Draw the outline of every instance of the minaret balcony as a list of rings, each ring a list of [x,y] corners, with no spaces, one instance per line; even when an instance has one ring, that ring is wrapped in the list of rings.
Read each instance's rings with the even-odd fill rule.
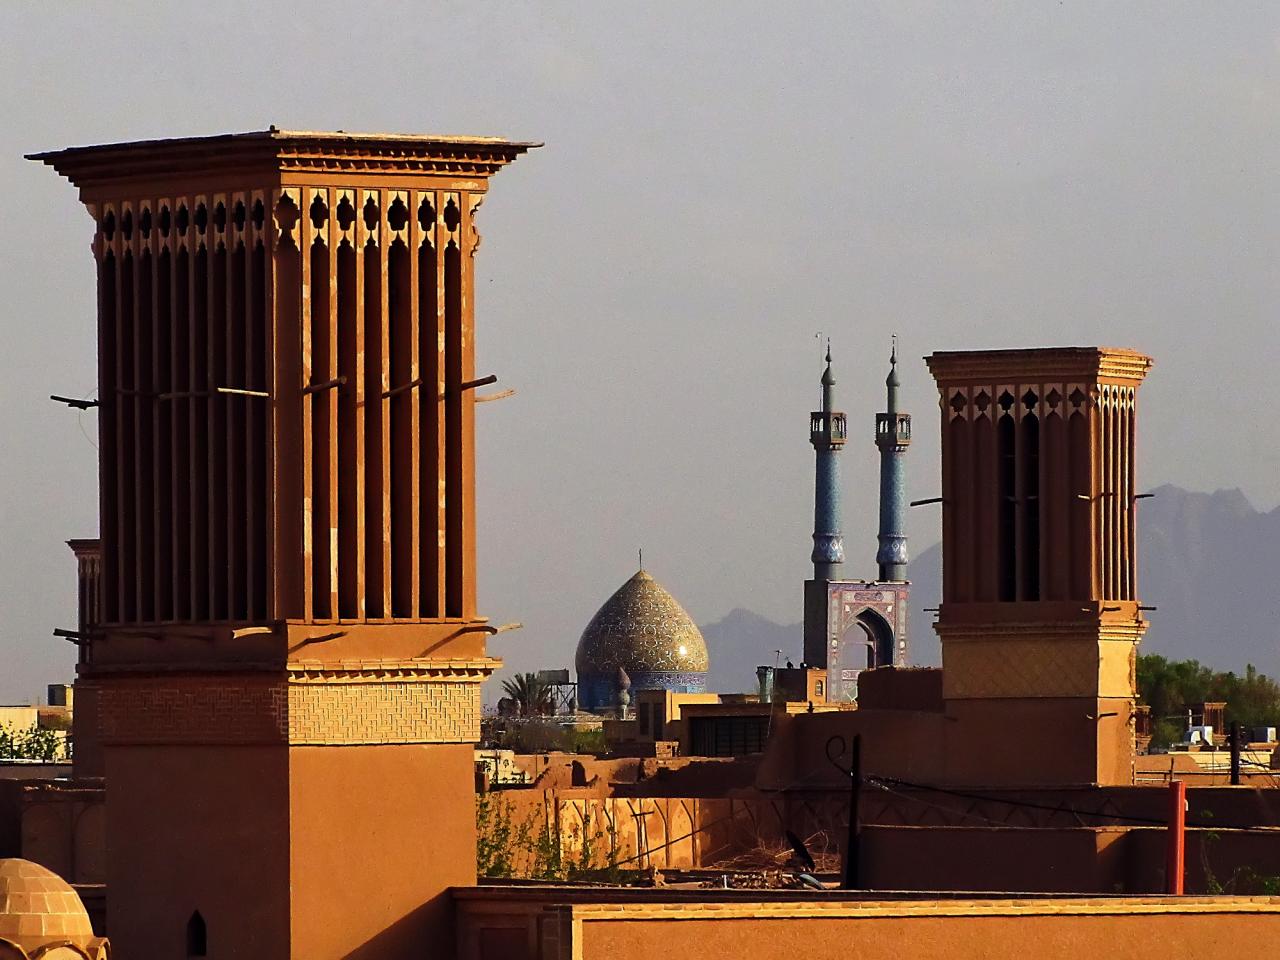
[[[813,412],[811,416],[811,442],[815,447],[828,445],[833,446],[843,445],[847,438],[847,428],[845,414],[838,412]]]
[[[876,442],[878,446],[903,447],[908,446],[911,441],[911,415],[902,413],[893,414],[879,413],[876,418]]]

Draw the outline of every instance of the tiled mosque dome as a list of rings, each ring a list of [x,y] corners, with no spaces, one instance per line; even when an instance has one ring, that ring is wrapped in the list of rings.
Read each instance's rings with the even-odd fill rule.
[[[612,707],[616,701],[618,670],[624,669],[631,681],[631,690],[665,689],[677,692],[703,692],[709,660],[702,633],[682,606],[643,569],[630,578],[602,605],[583,632],[577,648],[575,663],[578,676],[580,705],[589,711]]]
[[[0,859],[0,958],[88,958],[92,960],[103,960],[110,956],[106,941],[95,936],[88,915],[78,894],[67,882],[43,866],[23,859]]]

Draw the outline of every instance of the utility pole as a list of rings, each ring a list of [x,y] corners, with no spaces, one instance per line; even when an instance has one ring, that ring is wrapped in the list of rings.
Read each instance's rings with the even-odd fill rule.
[[[1185,857],[1185,836],[1186,782],[1174,779],[1170,783],[1166,859],[1166,893],[1173,895],[1182,895],[1184,891]]]
[[[842,889],[860,889],[859,867],[860,853],[860,830],[859,801],[862,782],[860,751],[860,735],[856,735],[852,738],[850,767],[850,796],[848,832]]]
[[[1230,782],[1234,787],[1241,784],[1241,753],[1240,730],[1238,721],[1234,720],[1229,725],[1230,773]]]

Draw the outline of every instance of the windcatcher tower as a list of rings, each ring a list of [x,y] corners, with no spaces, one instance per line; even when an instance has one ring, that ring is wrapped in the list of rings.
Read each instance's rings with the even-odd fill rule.
[[[962,738],[968,748],[948,750],[952,782],[1012,785],[1126,784],[1132,781],[1136,649],[1146,626],[1136,594],[1134,442],[1136,394],[1152,360],[1132,351],[1098,347],[937,353],[926,359],[939,387],[942,421],[944,595],[936,628],[942,643],[948,738]]]
[[[181,956],[193,933],[217,957],[403,956],[450,952],[447,887],[474,882],[473,743],[478,737],[480,683],[498,663],[485,655],[486,622],[476,612],[474,423],[473,304],[474,215],[492,174],[532,145],[492,139],[284,132],[96,146],[37,155],[75,183],[96,224],[92,247],[98,270],[102,622],[91,634],[79,681],[95,690],[106,763],[112,939],[121,957]]]
[[[826,662],[826,619],[825,615],[827,583],[839,578],[845,556],[841,527],[841,488],[838,456],[846,441],[847,429],[845,413],[834,410],[833,389],[836,381],[832,370],[829,342],[825,369],[821,379],[821,409],[810,414],[810,440],[816,455],[815,504],[812,559],[814,568],[813,579],[805,583],[804,661],[811,666],[824,666]]]

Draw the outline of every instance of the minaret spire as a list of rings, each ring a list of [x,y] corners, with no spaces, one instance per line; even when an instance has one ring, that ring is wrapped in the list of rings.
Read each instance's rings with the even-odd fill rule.
[[[911,438],[911,416],[899,411],[899,378],[897,370],[896,334],[892,343],[889,374],[886,379],[887,410],[876,417],[876,442],[881,454],[879,525],[877,560],[880,581],[905,581],[908,556],[905,528],[905,483],[903,458]]]
[[[815,506],[812,559],[815,581],[838,580],[844,553],[840,519],[840,479],[837,455],[846,438],[845,414],[834,410],[833,388],[835,383],[830,345],[828,338],[825,369],[821,378],[822,390],[821,409],[811,414],[811,428],[810,439],[816,453]]]

